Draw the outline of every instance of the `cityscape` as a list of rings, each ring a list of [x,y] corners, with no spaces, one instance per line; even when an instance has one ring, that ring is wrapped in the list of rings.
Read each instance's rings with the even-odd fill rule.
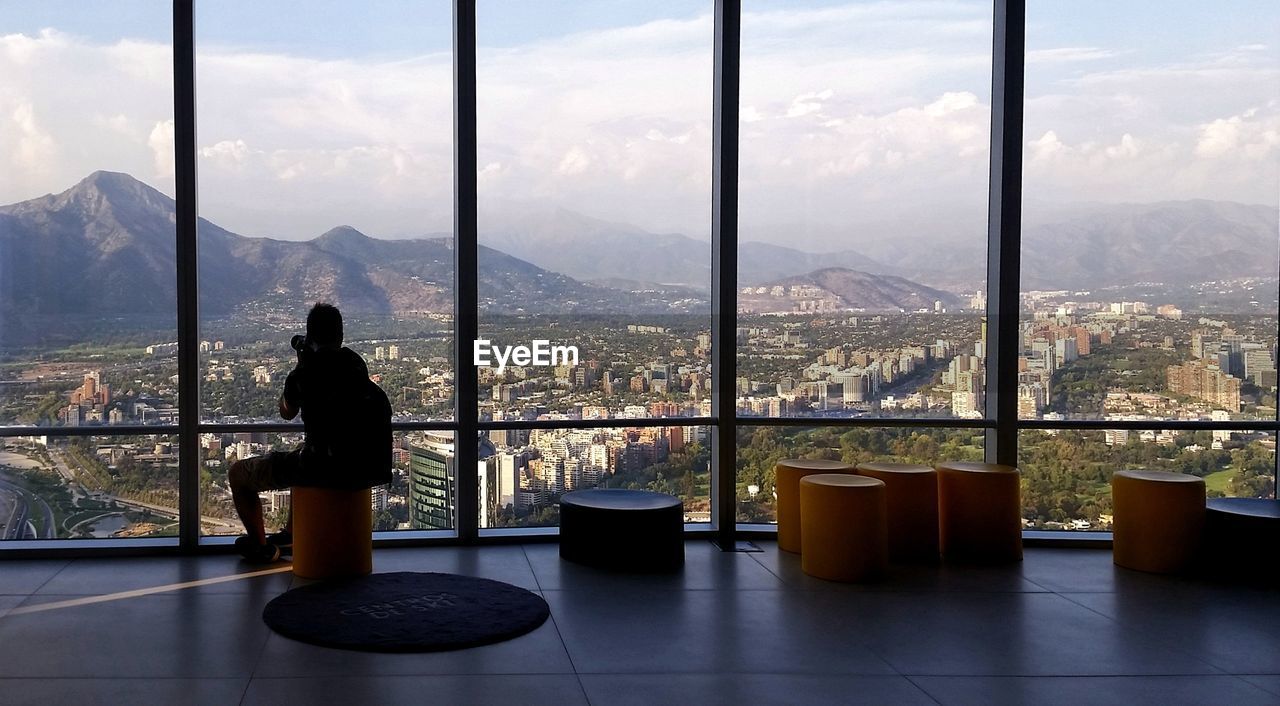
[[[784,292],[792,311],[739,312],[737,402],[741,424],[738,465],[739,522],[773,522],[773,463],[789,455],[865,460],[981,459],[982,430],[947,428],[947,419],[981,419],[985,402],[984,300],[978,291],[954,311],[943,305],[900,313],[840,311],[819,303],[822,292]],[[480,527],[555,526],[560,493],[596,486],[658,489],[683,497],[688,523],[710,522],[709,426],[627,426],[627,420],[710,416],[711,340],[707,317],[693,314],[651,318],[608,316],[483,317],[484,335],[501,342],[572,333],[584,356],[577,366],[480,368],[480,417],[487,420],[619,420],[615,429],[492,430],[479,439]],[[0,510],[6,539],[160,536],[177,532],[177,435],[111,436],[111,425],[173,424],[176,420],[176,343],[139,335],[136,342],[77,346],[26,361],[10,356],[3,365],[3,423],[43,426],[101,427],[101,436],[6,438],[0,457]],[[1094,299],[1081,292],[1024,292],[1018,395],[1019,418],[1036,420],[1229,421],[1274,418],[1276,405],[1275,318],[1194,312],[1160,301]],[[1239,431],[1054,431],[1023,430],[1019,448],[1026,482],[1024,522],[1028,528],[1075,530],[1109,528],[1108,472],[1121,466],[1178,469],[1204,476],[1211,494],[1273,498],[1275,438],[1271,433]],[[286,337],[303,326],[282,309],[254,321],[208,322],[219,337],[201,341],[202,405],[207,422],[245,424],[274,421],[276,399],[294,359]],[[414,336],[365,338],[370,322],[351,324],[361,337],[346,343],[367,360],[371,375],[392,397],[396,420],[447,420],[452,406],[451,317],[443,314],[373,324],[391,330],[413,328]],[[393,483],[373,490],[375,530],[450,529],[456,521],[453,433],[409,431],[396,433]],[[225,473],[234,460],[298,445],[301,433],[251,432],[200,435],[202,530],[210,535],[238,532]],[[904,416],[935,420],[937,428],[821,428],[823,418]],[[287,491],[261,495],[271,524],[282,524],[288,509]],[[812,418],[814,428],[750,426],[751,416]],[[1222,284],[1275,292],[1274,280]]]
[[[1109,529],[1108,473],[1120,467],[1177,468],[1205,477],[1211,494],[1274,497],[1275,438],[1266,432],[1159,430],[1158,422],[1271,420],[1276,417],[1277,280],[1263,276],[1191,281],[1184,274],[1170,280],[1053,290],[1026,288],[1021,299],[1017,408],[1020,420],[1150,422],[1152,431],[1025,429],[1020,436],[1026,527],[1061,530]],[[618,421],[611,428],[491,431],[478,441],[479,525],[484,528],[556,525],[560,494],[588,487],[646,488],[680,495],[690,524],[711,520],[709,427],[678,420],[711,417],[712,339],[705,295],[690,287],[643,288],[588,285],[493,250],[479,276],[492,283],[483,298],[479,334],[499,346],[540,339],[577,347],[581,357],[551,366],[479,367],[477,408],[482,421]],[[776,264],[766,283],[739,287],[735,395],[740,424],[737,494],[739,522],[773,522],[773,464],[787,456],[922,462],[982,458],[982,430],[948,427],[948,420],[980,420],[986,415],[986,304],[982,280],[940,290],[898,275],[879,275],[836,266],[787,277],[787,264]],[[164,298],[131,299],[136,290],[111,289],[129,271],[102,276],[104,295],[154,309],[134,316],[88,317],[72,312],[41,316],[38,327],[9,300],[7,343],[0,353],[0,425],[101,429],[95,436],[5,437],[0,457],[0,515],[5,539],[157,536],[177,532],[177,345],[174,324],[155,325]],[[263,271],[278,270],[268,252],[304,272],[368,268],[368,283],[331,278],[306,294],[347,306],[347,345],[363,356],[400,422],[448,421],[454,406],[452,275],[441,239],[384,242],[341,227],[309,243],[284,246],[214,230],[201,270],[216,270],[251,246]],[[234,461],[300,444],[301,433],[252,431],[257,423],[277,422],[276,400],[296,357],[286,342],[303,327],[304,302],[246,278],[232,315],[203,318],[199,346],[202,423],[250,426],[248,432],[200,435],[201,526],[209,535],[238,532],[225,473]],[[69,220],[113,229],[133,247],[166,248],[173,201],[125,175],[98,172],[66,193],[0,209],[32,224],[29,237],[55,242],[80,236],[47,225]],[[375,530],[448,530],[456,524],[454,440],[449,433],[412,431],[396,434],[393,483],[373,491]],[[932,426],[915,428],[823,429],[823,419],[906,417]],[[271,491],[261,497],[274,526],[287,518],[288,493]],[[752,426],[750,418],[812,418],[814,428]],[[161,433],[114,437],[112,426],[169,426]],[[391,313],[369,309],[378,298],[414,303]]]

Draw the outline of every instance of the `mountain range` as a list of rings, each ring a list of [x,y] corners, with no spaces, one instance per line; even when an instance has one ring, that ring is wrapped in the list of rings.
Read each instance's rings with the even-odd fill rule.
[[[653,233],[628,224],[600,220],[564,208],[543,211],[531,210],[504,218],[488,218],[480,223],[479,240],[483,243],[550,270],[586,281],[638,281],[653,285],[672,285],[710,292],[711,247],[709,242],[677,233]],[[788,277],[834,267],[870,272],[887,272],[887,266],[853,249],[819,254],[767,243],[749,241],[738,244],[738,282],[744,285],[763,285]]]
[[[175,296],[175,204],[170,198],[124,173],[95,172],[68,190],[0,208],[0,345],[35,337],[53,317],[99,319],[173,315]],[[671,313],[708,311],[709,243],[676,233],[656,234],[560,209],[487,226],[481,235],[477,286],[484,311],[507,313]],[[372,238],[348,226],[339,226],[307,242],[240,236],[202,218],[198,224],[201,311],[204,316],[226,316],[256,309],[292,310],[317,299],[331,301],[354,313],[389,314],[452,310],[453,240],[446,236],[391,240]],[[1198,282],[1228,277],[1276,275],[1277,217],[1275,208],[1209,201],[1185,201],[1135,205],[1097,206],[1026,228],[1023,253],[1024,287],[1090,288],[1157,278]],[[957,304],[955,292],[978,287],[985,265],[985,249],[948,246],[902,248],[889,265],[853,250],[814,254],[783,246],[749,242],[740,244],[738,284],[746,287],[815,287],[832,306],[889,311]]]
[[[172,309],[175,286],[174,200],[125,174],[97,171],[67,191],[0,208],[0,304],[10,309],[53,314],[143,313]],[[202,313],[223,316],[252,303],[326,299],[360,312],[447,311],[452,305],[453,239],[442,237],[380,241],[343,225],[312,240],[299,242],[241,236],[200,218],[198,234]],[[501,311],[670,310],[670,303],[653,296],[589,284],[546,270],[483,245],[478,251],[480,298],[485,305]]]
[[[1276,207],[1204,200],[1186,200],[1135,204],[1075,204],[1050,210],[1028,206],[1022,237],[1022,286],[1026,289],[1094,289],[1153,280],[1176,286],[1227,278],[1276,276],[1280,226]],[[710,243],[673,233],[650,233],[629,225],[598,220],[559,208],[482,224],[481,241],[541,267],[583,280],[608,279],[664,284],[707,291],[710,280]],[[872,255],[855,248],[819,254],[760,242],[739,243],[738,283],[743,286],[771,285],[831,267],[896,276],[955,293],[970,293],[982,286],[986,276],[986,235],[982,231],[962,237],[913,231],[907,240],[877,224],[875,234],[849,229],[850,241],[871,243]],[[779,230],[770,237],[777,242],[804,241]]]

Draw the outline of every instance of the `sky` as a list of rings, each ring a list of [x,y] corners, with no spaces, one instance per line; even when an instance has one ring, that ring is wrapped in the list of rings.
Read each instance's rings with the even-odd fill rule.
[[[744,2],[740,220],[744,237],[820,251],[865,246],[891,238],[979,244],[985,232],[992,30],[990,3],[955,0],[913,0],[905,2]],[[451,4],[384,0],[361,3],[197,1],[197,110],[201,215],[244,235],[306,239],[344,223],[381,238],[449,232],[452,218]],[[713,17],[710,2],[613,0],[479,1],[478,6],[478,161],[481,228],[518,224],[525,215],[562,208],[651,230],[709,237]],[[1027,203],[1207,198],[1276,205],[1280,187],[1280,4],[1253,1],[1137,3],[1028,1],[1025,169]],[[95,169],[125,171],[171,195],[173,139],[169,3],[162,0],[14,2],[0,1],[0,204],[64,190]]]

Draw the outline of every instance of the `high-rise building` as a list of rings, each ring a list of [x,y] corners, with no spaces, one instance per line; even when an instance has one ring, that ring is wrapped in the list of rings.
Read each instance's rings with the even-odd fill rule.
[[[1183,365],[1172,365],[1167,367],[1167,386],[1172,393],[1181,394],[1206,401],[1227,411],[1236,413],[1240,412],[1240,380],[1224,372],[1217,361],[1210,362],[1193,360]]]
[[[1256,385],[1262,386],[1259,381],[1263,373],[1267,371],[1275,371],[1276,366],[1269,349],[1253,344],[1258,347],[1247,347],[1243,352],[1244,372],[1246,377]]]
[[[1031,382],[1029,383],[1019,383],[1018,388],[1018,395],[1017,404],[1019,417],[1029,419],[1038,417],[1046,405],[1045,386],[1039,382]]]
[[[412,529],[452,529],[455,506],[454,432],[450,431],[427,431],[410,445],[409,504],[409,522]],[[482,483],[486,480],[487,460],[495,454],[494,446],[486,437],[479,440],[478,473]],[[482,518],[488,513],[481,513]]]
[[[387,360],[400,360],[400,350],[399,346],[395,345],[390,345],[387,349]]]

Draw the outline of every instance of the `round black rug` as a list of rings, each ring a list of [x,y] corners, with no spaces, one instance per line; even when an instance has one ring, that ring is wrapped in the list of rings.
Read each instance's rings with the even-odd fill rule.
[[[501,642],[532,631],[544,623],[550,613],[547,603],[539,596],[523,588],[488,579],[441,573],[398,572],[372,575],[342,581],[318,583],[291,590],[272,600],[264,609],[263,619],[272,629],[288,637],[308,643],[351,650],[383,652],[422,652],[451,650]]]

